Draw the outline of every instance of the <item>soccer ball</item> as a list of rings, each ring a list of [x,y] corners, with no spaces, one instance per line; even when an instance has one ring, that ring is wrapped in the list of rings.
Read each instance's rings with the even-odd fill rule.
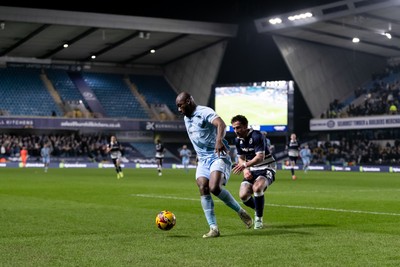
[[[157,227],[162,230],[168,230],[172,229],[175,225],[176,223],[176,219],[175,215],[171,212],[167,210],[163,210],[157,214],[155,222]]]

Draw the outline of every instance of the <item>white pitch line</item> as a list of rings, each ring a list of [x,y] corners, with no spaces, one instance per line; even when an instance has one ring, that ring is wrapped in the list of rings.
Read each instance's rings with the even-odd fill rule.
[[[400,216],[400,213],[377,212],[371,211],[349,210],[342,209],[326,208],[311,207],[305,206],[284,205],[278,204],[268,204],[268,203],[264,205],[266,206],[281,207],[297,209],[303,209],[316,210],[327,211],[340,212],[351,213],[370,214],[381,215],[396,216]],[[177,197],[171,196],[148,195],[143,194],[131,194],[131,196],[150,198],[171,199],[180,200],[199,201],[199,199]],[[221,202],[223,202],[218,199],[216,200],[213,201]]]
[[[355,190],[337,191],[337,192],[337,193],[350,192],[375,192],[379,193],[384,192],[400,192],[400,189],[358,189],[360,190]],[[328,190],[296,190],[295,193],[335,193],[336,191]],[[270,194],[281,194],[292,193],[293,195],[293,191],[271,191],[267,193]]]
[[[302,209],[319,210],[326,211],[343,212],[352,213],[371,214],[383,215],[396,216],[400,216],[400,214],[398,213],[377,212],[372,211],[368,211],[350,210],[341,209],[327,208],[320,208],[316,207],[300,206],[287,205],[269,204],[264,204],[267,206],[283,207],[290,208]]]

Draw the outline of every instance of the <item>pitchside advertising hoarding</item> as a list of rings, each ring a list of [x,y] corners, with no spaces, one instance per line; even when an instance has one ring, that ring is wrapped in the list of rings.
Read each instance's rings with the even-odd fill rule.
[[[308,168],[309,171],[325,171],[346,172],[387,172],[396,173],[400,172],[400,166],[372,166],[374,165],[368,166],[347,166],[325,165],[310,165]],[[292,166],[281,165],[277,168],[279,169],[286,170],[290,170]],[[300,166],[294,166],[295,171],[296,170],[303,170],[302,165],[298,165]]]
[[[308,168],[310,172],[315,171],[323,171],[346,172],[381,172],[400,173],[400,166],[345,166],[323,165],[312,165]],[[50,163],[50,168],[115,168],[112,163],[69,163],[64,162],[60,163]],[[157,164],[153,163],[148,163],[130,162],[121,164],[122,168],[144,169],[148,168],[155,169],[157,168]],[[0,162],[0,168],[23,168],[22,162]],[[168,168],[177,169],[182,169],[185,167],[181,164],[163,164],[163,168],[168,169]],[[36,163],[27,163],[25,168],[44,168],[44,164],[38,162]],[[277,164],[278,170],[290,170],[291,166],[287,166],[283,164]],[[294,170],[302,170],[302,165],[294,166]],[[194,169],[196,168],[196,165],[189,165],[189,168]]]

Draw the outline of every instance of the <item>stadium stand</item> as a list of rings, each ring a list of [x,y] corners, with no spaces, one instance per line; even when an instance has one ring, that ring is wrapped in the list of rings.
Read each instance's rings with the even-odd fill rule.
[[[400,137],[398,131],[392,130],[379,129],[341,132],[330,132],[328,139],[324,134],[314,135],[312,139],[306,139],[313,153],[313,165],[338,165],[345,166],[368,165],[400,165]],[[18,116],[31,115],[49,117],[52,111],[56,110],[56,116],[63,116],[62,112],[49,92],[41,76],[45,73],[63,101],[73,101],[82,97],[78,89],[65,70],[47,70],[19,68],[2,68],[0,72],[0,93],[3,100],[0,104],[0,108]],[[163,104],[175,110],[175,101],[176,94],[164,79],[159,76],[131,75],[129,79],[139,94],[135,94],[126,82],[126,76],[121,74],[77,72],[94,92],[107,112],[107,116],[114,118],[127,118],[145,119],[149,117],[145,108],[137,96],[143,96],[147,103]],[[28,162],[36,162],[41,160],[38,151],[45,140],[51,140],[53,147],[52,159],[56,162],[109,162],[109,156],[103,151],[108,139],[108,132],[103,137],[97,133],[81,133],[77,131],[70,133],[47,134],[37,135],[34,131],[14,132],[7,130],[11,134],[1,133],[0,138],[1,153],[0,157],[2,161],[19,161],[19,154],[22,146],[28,147],[29,158]],[[397,68],[389,69],[381,74],[375,74],[373,79],[354,91],[354,95],[366,100],[368,95],[378,98],[374,103],[387,103],[392,102],[398,104],[399,100],[400,76]],[[123,141],[125,162],[154,163],[154,144],[152,139],[148,140],[135,140]],[[186,140],[181,138],[176,138],[172,135],[165,144],[167,151],[165,155],[165,163],[180,164],[180,159],[177,151]],[[272,136],[277,153],[284,151],[283,144],[274,142],[276,139]],[[335,101],[332,106],[337,109],[344,110],[345,105]],[[369,116],[375,113],[355,113],[355,115]],[[388,106],[377,114],[388,113]],[[125,107],[135,107],[140,111],[135,111]]]
[[[64,115],[68,117],[92,117],[88,109],[88,105],[85,99],[82,95],[65,70],[57,69],[46,69],[45,72],[49,80],[51,81],[54,88],[57,92],[61,98],[64,109]]]
[[[10,115],[33,116],[50,116],[53,110],[57,115],[62,115],[63,113],[59,106],[57,106],[54,100],[41,79],[41,73],[40,69],[16,68],[2,68],[0,71],[0,110],[6,111]]]
[[[176,115],[178,115],[178,112],[176,108],[175,101],[177,95],[176,93],[167,82],[164,77],[160,76],[136,75],[130,75],[129,77],[131,82],[136,85],[138,91],[145,99],[147,103],[157,105],[162,104],[166,104],[170,111]]]
[[[146,111],[132,93],[126,83],[124,83],[123,76],[122,74],[101,73],[96,73],[82,72],[81,75],[86,83],[93,91],[107,113],[107,117],[122,118],[149,119],[150,115]]]
[[[353,101],[349,103],[336,101],[335,99],[330,105],[326,112],[320,117],[334,118],[380,115],[388,114],[395,115],[400,104],[400,74],[399,65],[388,66],[384,72],[372,75],[372,80],[365,82],[365,84],[354,90],[354,94]],[[394,112],[389,110],[391,106],[396,107]]]
[[[57,90],[59,94],[63,101],[74,101],[81,100],[84,102],[86,102],[81,94],[78,89],[69,77],[66,71],[62,70],[54,69],[47,69],[45,71],[48,77],[52,82],[54,86]]]

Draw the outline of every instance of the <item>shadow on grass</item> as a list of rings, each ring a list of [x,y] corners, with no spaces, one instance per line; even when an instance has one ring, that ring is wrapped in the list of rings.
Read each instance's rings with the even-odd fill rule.
[[[179,235],[175,234],[173,235],[169,235],[168,238],[193,238],[193,236],[191,235],[181,235],[183,234]]]
[[[264,228],[256,230],[255,229],[239,230],[236,233],[226,234],[226,232],[221,233],[221,237],[238,236],[262,236],[285,235],[312,235],[312,232],[308,231],[308,229],[321,228],[336,227],[335,225],[329,224],[301,224],[279,225],[271,225],[267,224],[269,225],[264,225]],[[193,238],[193,235],[179,234],[169,234],[167,238],[178,238],[176,239],[185,238]]]
[[[279,225],[271,225],[267,224],[264,229],[284,229],[303,228],[308,228],[327,227],[336,227],[336,225],[332,224],[307,224],[304,223],[300,224],[295,224],[285,225],[287,224]]]
[[[301,235],[312,235],[312,233],[308,231],[308,229],[319,228],[336,227],[335,225],[329,224],[301,224],[279,225],[271,225],[267,224],[269,225],[264,225],[264,228],[255,230],[256,229],[249,229],[246,231],[242,231],[234,234],[230,234],[230,236],[239,236],[241,235],[246,236],[253,235],[258,236],[263,235],[267,236],[276,235],[286,235],[290,234],[290,235],[294,234]]]

